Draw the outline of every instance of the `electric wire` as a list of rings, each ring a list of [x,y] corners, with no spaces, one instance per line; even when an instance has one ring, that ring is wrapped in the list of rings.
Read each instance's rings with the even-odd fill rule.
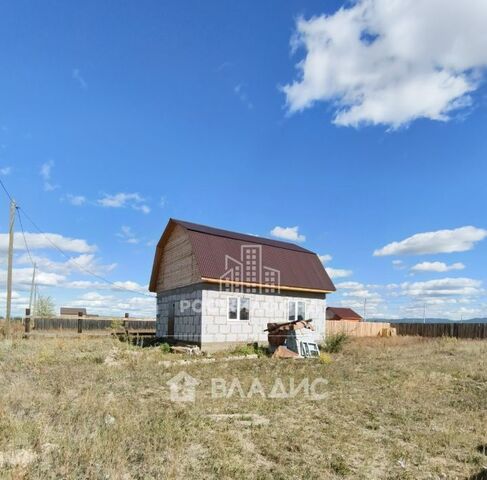
[[[44,232],[40,228],[25,211],[24,209],[19,206],[18,208],[40,234],[57,250],[66,258],[76,265],[76,267],[94,277],[106,283],[111,285],[115,290],[125,291],[133,293],[146,297],[154,298],[154,296],[137,290],[121,286],[114,282],[94,272],[79,264],[68,254],[51,240],[48,235]]]
[[[11,195],[4,184],[1,178],[0,179],[0,184],[6,194],[11,202],[15,202],[14,201]]]
[[[34,267],[35,263],[31,254],[31,252],[28,245],[22,220],[19,207],[16,207],[16,210],[19,221],[24,242],[27,253],[31,262]]]
[[[25,210],[18,205],[16,205],[16,209],[26,249],[31,262],[34,266],[34,263],[26,237],[21,217],[21,212],[33,226],[51,245],[80,270],[112,286],[116,290],[134,293],[134,294],[146,297],[153,298],[155,296],[141,291],[118,285],[118,284],[94,272],[79,264],[68,254],[60,247],[53,242],[46,233],[41,230],[40,228],[27,213]],[[0,185],[11,202],[14,202],[13,198],[9,192],[1,178],[0,179]]]

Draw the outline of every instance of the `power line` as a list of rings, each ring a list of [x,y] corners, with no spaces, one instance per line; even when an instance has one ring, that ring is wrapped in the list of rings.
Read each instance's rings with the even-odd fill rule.
[[[1,178],[0,179],[0,184],[4,191],[8,197],[11,203],[12,202],[14,201],[12,197],[4,184]]]
[[[98,274],[78,264],[71,256],[66,253],[45,234],[25,211],[24,209],[17,205],[16,209],[20,224],[24,241],[28,255],[32,264],[34,263],[26,238],[21,218],[20,211],[21,211],[39,233],[57,250],[66,258],[74,264],[81,270],[104,282],[113,286],[117,290],[129,292],[145,297],[154,298],[154,296],[140,291],[124,287],[122,287]],[[11,202],[13,202],[13,198],[6,187],[1,178],[0,179],[0,185]]]
[[[154,298],[154,296],[140,291],[120,286],[116,284],[116,282],[111,281],[100,275],[80,265],[69,255],[61,248],[52,241],[47,234],[40,229],[40,228],[25,211],[22,207],[18,207],[18,211],[22,209],[22,212],[25,216],[39,233],[57,250],[66,258],[76,265],[79,269],[91,275],[108,284],[112,285],[115,289],[123,291],[131,292],[145,297]]]
[[[20,226],[23,238],[27,253],[32,264],[34,267],[35,262],[33,260],[27,241],[20,213],[20,208],[17,206],[16,208]]]

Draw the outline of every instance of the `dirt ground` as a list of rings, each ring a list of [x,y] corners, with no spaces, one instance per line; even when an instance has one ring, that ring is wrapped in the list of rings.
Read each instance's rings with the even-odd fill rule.
[[[187,478],[330,479],[486,479],[487,462],[487,341],[478,341],[400,337],[351,340],[340,353],[313,360],[279,360],[263,357],[230,361],[222,357],[188,357],[165,353],[158,347],[140,349],[110,338],[90,339],[30,339],[0,340],[0,477],[20,479],[80,478],[109,479]],[[176,359],[189,361],[172,364]]]

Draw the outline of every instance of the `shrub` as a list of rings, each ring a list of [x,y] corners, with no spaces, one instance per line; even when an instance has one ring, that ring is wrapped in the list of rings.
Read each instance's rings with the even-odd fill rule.
[[[326,365],[331,364],[333,361],[332,357],[326,353],[321,353],[319,359],[320,363]]]
[[[339,334],[331,335],[326,337],[325,342],[322,348],[323,352],[334,353],[338,353],[343,349],[344,345],[348,340],[348,336],[344,333],[337,333]]]
[[[117,319],[113,319],[110,324],[110,329],[114,330],[118,330],[122,328],[123,328],[123,324],[122,320]]]
[[[162,353],[170,353],[171,351],[171,346],[167,343],[163,343],[160,345],[160,349]]]
[[[242,345],[237,347],[233,350],[231,352],[232,355],[252,355],[256,354],[259,356],[265,355],[267,354],[267,350],[263,347],[258,346],[258,345],[254,343],[252,344]]]

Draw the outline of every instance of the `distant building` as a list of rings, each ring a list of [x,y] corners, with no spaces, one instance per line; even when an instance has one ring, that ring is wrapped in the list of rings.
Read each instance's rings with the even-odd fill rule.
[[[79,314],[86,316],[87,312],[86,308],[63,307],[62,307],[60,309],[60,316],[79,316]]]
[[[349,308],[332,307],[331,306],[326,308],[326,320],[334,320],[363,321],[363,318],[353,310]]]

